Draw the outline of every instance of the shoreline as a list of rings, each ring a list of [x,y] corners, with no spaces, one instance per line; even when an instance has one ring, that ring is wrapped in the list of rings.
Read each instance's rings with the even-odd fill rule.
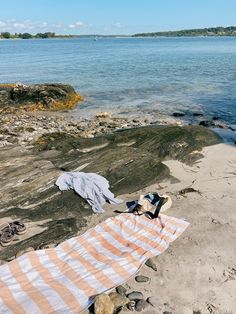
[[[159,115],[157,119],[148,115],[139,114],[126,116],[105,111],[99,112],[93,109],[88,118],[83,117],[78,117],[79,107],[78,108],[67,111],[42,111],[14,113],[1,114],[0,119],[0,147],[16,144],[30,146],[44,134],[64,132],[73,136],[84,138],[93,138],[100,135],[104,135],[113,132],[135,128],[150,126],[165,125],[178,125],[176,126],[199,125],[203,120],[210,124],[207,128],[209,128],[219,136],[223,142],[235,144],[236,138],[236,125],[228,125],[220,120],[214,121],[203,116],[192,117],[195,118],[193,123],[189,123],[185,115],[178,117],[171,115]]]

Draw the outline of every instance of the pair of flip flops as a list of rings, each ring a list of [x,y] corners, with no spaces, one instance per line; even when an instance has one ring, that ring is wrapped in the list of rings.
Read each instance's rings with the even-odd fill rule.
[[[17,235],[21,235],[25,233],[26,232],[26,228],[25,224],[19,221],[13,221],[13,222],[2,224],[0,227],[0,242],[3,247],[10,245]]]

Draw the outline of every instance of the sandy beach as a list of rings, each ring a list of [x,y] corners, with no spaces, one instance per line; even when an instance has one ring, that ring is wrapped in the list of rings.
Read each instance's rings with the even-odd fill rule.
[[[164,163],[171,169],[171,174],[180,181],[176,183],[166,182],[151,186],[140,192],[153,191],[161,191],[171,195],[173,202],[172,208],[168,210],[166,214],[185,219],[191,223],[184,234],[162,255],[154,259],[157,266],[157,273],[144,265],[139,273],[152,279],[149,283],[137,283],[132,277],[125,286],[130,291],[142,291],[146,297],[155,296],[156,300],[156,308],[150,307],[142,313],[151,314],[169,312],[177,314],[208,313],[235,313],[236,266],[235,261],[236,248],[235,243],[236,237],[235,233],[236,221],[235,211],[236,187],[236,147],[226,144],[219,144],[202,149],[204,157],[191,167],[174,160],[169,160]],[[188,193],[184,196],[180,196],[178,192],[185,187],[191,187],[199,191],[199,193]],[[123,199],[130,199],[132,195],[124,195]],[[108,214],[111,209],[106,209]],[[133,197],[138,196],[136,193]]]
[[[236,1],[162,1],[152,0],[142,1],[10,0],[2,2],[0,19],[0,314],[236,314],[236,80]]]

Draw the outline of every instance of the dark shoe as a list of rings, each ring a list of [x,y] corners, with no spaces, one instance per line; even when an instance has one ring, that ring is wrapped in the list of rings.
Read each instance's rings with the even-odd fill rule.
[[[0,231],[0,242],[3,247],[10,245],[14,239],[16,235],[16,230],[12,228],[9,226],[8,226],[4,228]]]
[[[26,228],[25,224],[19,221],[14,221],[9,223],[10,228],[15,229],[17,234],[20,235],[25,233],[26,232]]]

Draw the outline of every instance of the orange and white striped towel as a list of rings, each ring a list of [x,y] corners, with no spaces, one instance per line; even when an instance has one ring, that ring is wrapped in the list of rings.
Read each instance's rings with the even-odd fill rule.
[[[165,227],[162,231],[158,219],[151,220],[144,216],[136,216],[128,213],[124,213],[112,218],[110,218],[84,233],[83,235],[69,239],[55,248],[30,252],[0,267],[0,313],[14,313],[21,314],[25,313],[36,314],[58,313],[65,314],[79,313],[91,304],[95,295],[108,291],[112,288],[125,282],[129,277],[133,276],[148,258],[159,255],[167,249],[170,243],[180,236],[189,224],[182,220],[162,215],[162,219],[165,223]]]

